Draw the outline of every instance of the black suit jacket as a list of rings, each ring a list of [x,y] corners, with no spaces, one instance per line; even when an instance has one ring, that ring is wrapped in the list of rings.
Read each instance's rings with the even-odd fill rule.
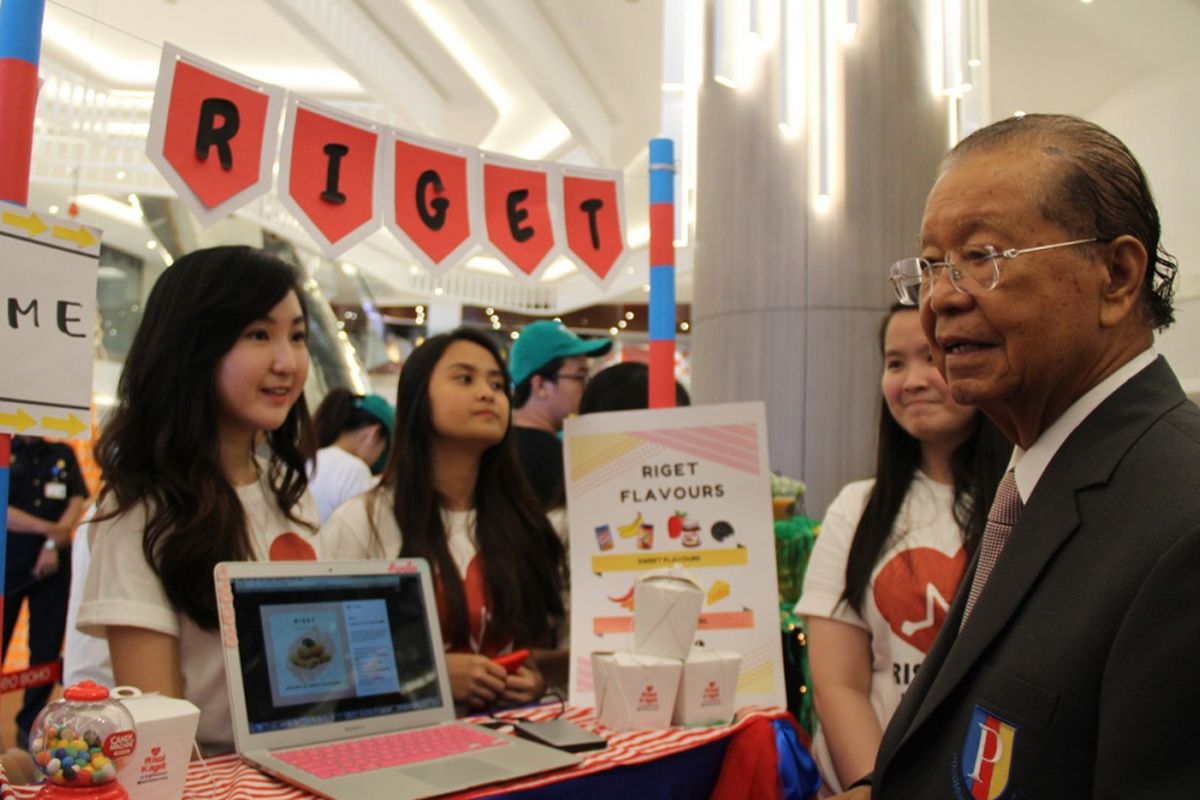
[[[1187,400],[1166,362],[1161,357],[1112,394],[1068,437],[1038,482],[966,626],[958,632],[973,567],[965,577],[940,634],[884,734],[874,772],[873,797],[901,800],[932,798],[1200,798],[1200,504],[1200,409]]]

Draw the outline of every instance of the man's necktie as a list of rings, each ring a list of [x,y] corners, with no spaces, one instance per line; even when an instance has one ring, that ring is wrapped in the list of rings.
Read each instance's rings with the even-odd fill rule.
[[[1014,472],[1009,470],[1000,483],[988,514],[988,520],[982,536],[979,562],[973,578],[960,626],[961,631],[977,601],[1011,533],[1021,509],[1021,503],[1015,480]]]

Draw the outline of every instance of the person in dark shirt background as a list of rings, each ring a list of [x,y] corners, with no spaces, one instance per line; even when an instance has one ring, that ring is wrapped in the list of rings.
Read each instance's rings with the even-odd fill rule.
[[[613,344],[609,339],[584,340],[569,330],[561,323],[553,321],[539,321],[526,325],[510,351],[509,365],[513,383],[513,430],[520,460],[531,485],[547,510],[564,504],[562,442],[557,436],[565,419],[577,411],[589,376],[589,358],[606,354]]]
[[[607,367],[591,378],[583,394],[578,411],[580,415],[592,413],[629,410],[649,409],[649,366],[642,362],[626,361]],[[675,384],[675,407],[683,407],[691,405],[690,395],[685,387],[676,379]]]
[[[56,661],[60,654],[64,635],[70,580],[70,546],[73,529],[84,512],[88,493],[74,452],[68,444],[48,442],[34,437],[16,436],[12,439],[7,527],[3,632],[3,651],[6,655],[22,602],[28,598],[30,610],[29,643],[31,665]],[[52,693],[52,684],[28,689],[16,718],[18,746],[27,749],[30,727]]]

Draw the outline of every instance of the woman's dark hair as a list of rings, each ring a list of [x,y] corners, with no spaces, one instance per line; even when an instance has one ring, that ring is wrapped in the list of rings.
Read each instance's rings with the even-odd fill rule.
[[[581,398],[579,414],[612,411],[645,409],[649,407],[649,366],[641,362],[622,362],[601,370],[588,381]],[[677,407],[690,406],[690,397],[686,389],[676,380],[675,403]]]
[[[218,627],[212,570],[218,562],[253,559],[244,512],[235,489],[222,470],[217,429],[219,411],[214,376],[218,361],[231,350],[248,325],[265,316],[292,291],[304,305],[299,276],[291,266],[260,251],[244,247],[214,247],[185,254],[160,276],[150,293],[118,385],[117,404],[101,434],[94,453],[104,479],[99,505],[111,496],[116,505],[97,520],[110,519],[143,504],[147,510],[142,549],[172,605],[206,631]],[[265,432],[270,451],[268,477],[280,511],[299,524],[312,526],[292,513],[307,488],[305,462],[314,452],[310,418],[302,395],[277,430]]]
[[[903,533],[894,531],[895,523],[920,463],[921,444],[895,420],[884,397],[881,402],[875,481],[856,529],[847,560],[842,598],[857,612],[861,611],[873,569],[888,543]],[[1003,474],[1012,446],[983,414],[976,412],[975,428],[969,438],[955,450],[950,461],[954,484],[954,517],[961,531],[968,558],[973,554],[982,533],[996,488]],[[895,303],[884,319],[880,329],[880,351],[884,352],[887,326],[898,312],[916,313],[917,309]]]
[[[374,425],[383,427],[379,419],[361,406],[362,395],[357,395],[344,387],[335,387],[327,393],[313,414],[317,448],[324,448],[333,445],[343,433],[355,431]]]
[[[538,644],[548,639],[552,618],[561,618],[564,612],[561,595],[564,573],[564,549],[519,465],[512,438],[511,409],[505,437],[482,454],[474,495],[475,538],[493,607],[493,630],[509,632],[522,644]],[[465,591],[461,576],[451,555],[441,513],[442,502],[432,483],[433,417],[429,390],[432,373],[449,346],[458,340],[473,343],[488,351],[502,370],[505,395],[509,392],[509,376],[499,350],[487,336],[470,329],[462,328],[432,337],[412,352],[403,367],[398,381],[396,429],[390,459],[381,476],[379,491],[392,494],[392,510],[402,535],[401,557],[423,557],[434,567],[447,603],[448,616],[445,637],[449,645],[460,649],[468,644],[469,631]]]

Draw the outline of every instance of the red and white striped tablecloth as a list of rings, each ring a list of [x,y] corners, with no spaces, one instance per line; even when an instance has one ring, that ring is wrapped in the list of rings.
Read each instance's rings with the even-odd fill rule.
[[[581,764],[570,769],[488,786],[455,796],[463,800],[536,787],[596,773],[617,767],[642,763],[665,757],[730,736],[756,719],[778,719],[787,713],[779,708],[746,708],[739,711],[734,722],[721,726],[615,733],[596,725],[594,709],[567,707],[561,716],[606,737],[608,748],[587,754]],[[184,800],[309,800],[314,795],[269,776],[246,764],[234,753],[191,763],[184,791]],[[558,716],[558,706],[544,706],[537,708],[503,713],[502,718],[547,719]],[[0,792],[0,800],[28,800],[36,795],[39,786],[5,787]]]

